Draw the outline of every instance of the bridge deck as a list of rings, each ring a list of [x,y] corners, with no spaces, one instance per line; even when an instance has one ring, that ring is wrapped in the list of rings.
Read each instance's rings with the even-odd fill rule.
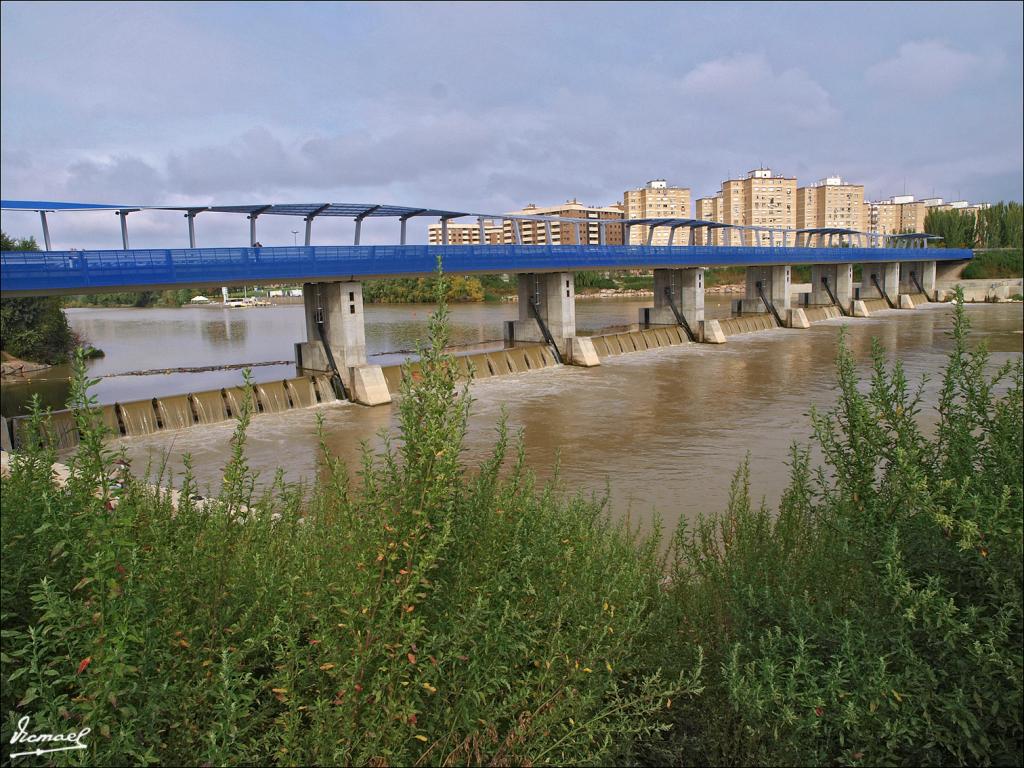
[[[878,248],[828,248],[695,246],[466,245],[452,246],[405,245],[363,245],[359,246],[319,246],[109,250],[97,251],[13,251],[0,253],[0,293],[11,296],[52,295],[163,289],[201,286],[372,279],[422,276],[434,273],[439,257],[448,274],[547,272],[591,270],[852,263],[967,260],[974,256],[968,249]]]

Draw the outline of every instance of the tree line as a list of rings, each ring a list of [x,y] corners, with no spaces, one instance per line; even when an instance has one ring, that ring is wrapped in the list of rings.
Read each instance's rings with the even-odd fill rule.
[[[976,248],[984,249],[1009,248],[1021,249],[1022,245],[1022,205],[1017,202],[1001,202],[978,212],[959,210],[930,210],[925,217],[925,232],[943,237],[942,246],[947,247]]]

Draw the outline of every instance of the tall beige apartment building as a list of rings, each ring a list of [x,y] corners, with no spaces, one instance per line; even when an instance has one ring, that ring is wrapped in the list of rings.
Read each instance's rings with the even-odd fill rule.
[[[681,187],[670,187],[664,179],[650,180],[645,187],[625,191],[623,207],[627,219],[646,218],[691,218],[691,189]],[[644,225],[630,227],[630,244],[646,244],[650,228]],[[663,227],[655,229],[652,245],[668,245],[669,232],[668,228]]]
[[[823,179],[815,184],[797,189],[796,229],[825,228],[840,228],[865,231],[869,223],[864,214],[864,186],[844,183],[841,177],[835,176]]]
[[[579,224],[565,222],[555,223],[521,220],[517,221],[522,244],[548,244],[548,228],[551,232],[550,244],[599,244],[600,228],[597,222],[620,220],[624,218],[622,205],[602,206],[587,206],[574,199],[560,205],[541,208],[532,203],[521,210],[508,212],[510,216],[530,215],[559,217],[585,220]],[[623,224],[610,223],[605,225],[605,245],[623,245]],[[512,221],[507,219],[503,223],[502,243],[515,243]],[[577,227],[579,231],[579,240],[577,240]]]
[[[759,168],[749,172],[745,179],[730,179],[723,182],[720,193],[714,198],[701,198],[698,203],[702,218],[714,208],[715,218],[706,219],[727,224],[770,227],[777,229],[796,229],[797,187],[797,178],[774,175],[770,168]],[[766,232],[744,232],[716,230],[712,235],[713,243],[720,245],[771,245],[771,235]]]
[[[449,221],[447,227],[448,245],[468,245],[481,243],[479,222],[472,223]],[[484,220],[484,244],[501,244],[503,235],[501,223],[493,220]],[[437,223],[428,225],[428,245],[442,245],[443,229],[441,224]]]

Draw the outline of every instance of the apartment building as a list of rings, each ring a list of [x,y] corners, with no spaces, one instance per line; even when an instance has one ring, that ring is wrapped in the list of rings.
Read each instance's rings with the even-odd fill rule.
[[[870,202],[870,217],[868,222],[870,231],[886,234],[913,233],[925,232],[924,224],[927,211],[932,207],[944,208],[942,198],[933,198],[917,201],[913,195],[898,195],[884,201]]]
[[[728,224],[770,227],[780,229],[796,229],[797,187],[797,178],[775,175],[769,167],[749,171],[745,179],[730,179],[723,182],[721,190],[722,204],[722,222]],[[769,232],[744,233],[742,244],[768,246],[771,241]],[[725,236],[726,244],[741,245],[739,232],[730,231]]]
[[[447,228],[449,245],[469,245],[481,243],[480,229],[478,221],[469,222],[463,221],[459,222],[449,221]],[[484,244],[502,244],[503,233],[501,223],[493,220],[484,220]],[[428,226],[428,245],[442,245],[442,226],[439,222]]]
[[[695,202],[696,214],[695,218],[705,221],[722,222],[724,202],[721,192],[713,197],[700,198]],[[722,245],[722,230],[714,230],[702,229],[697,231],[700,238],[700,244],[707,245]]]
[[[912,201],[914,200],[900,204],[900,231],[908,233],[921,233],[925,231],[924,223],[927,212],[927,207],[924,201]]]
[[[551,244],[599,244],[600,228],[597,222],[605,220],[620,220],[624,218],[622,205],[600,206],[587,206],[574,199],[563,204],[549,207],[539,207],[532,203],[521,210],[508,212],[510,216],[530,215],[559,217],[585,220],[585,223],[550,223]],[[518,223],[522,244],[547,244],[547,222],[520,220]],[[605,245],[623,245],[623,224],[605,224]],[[506,219],[503,223],[502,243],[515,243],[512,221]],[[577,227],[580,234],[577,241]]]
[[[669,187],[665,179],[649,180],[645,187],[625,191],[623,206],[625,217],[629,219],[648,218],[691,218],[691,189],[682,187]],[[650,228],[643,225],[630,227],[630,244],[646,244]],[[664,227],[655,229],[652,245],[668,245],[669,229]]]
[[[898,234],[901,230],[901,205],[890,201],[880,201],[871,203],[870,222],[869,231],[885,234]]]
[[[870,222],[865,216],[864,189],[863,185],[845,183],[840,176],[832,176],[821,180],[815,184],[798,188],[796,196],[797,203],[796,228],[803,229],[831,227],[865,231]]]

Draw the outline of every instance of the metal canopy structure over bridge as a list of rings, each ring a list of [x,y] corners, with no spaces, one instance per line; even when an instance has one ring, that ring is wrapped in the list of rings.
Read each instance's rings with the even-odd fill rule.
[[[689,218],[600,219],[521,214],[485,214],[430,208],[355,203],[149,206],[31,201],[0,201],[0,210],[39,213],[47,250],[6,252],[0,255],[0,290],[6,295],[35,295],[174,288],[193,286],[351,280],[432,274],[439,261],[448,273],[518,273],[641,268],[646,269],[722,266],[762,266],[920,261],[931,235],[915,234],[892,236],[836,228],[793,230],[729,224]],[[120,218],[122,249],[51,251],[47,214],[113,210]],[[126,222],[129,214],[149,210],[182,212],[188,220],[189,249],[130,249]],[[246,215],[249,221],[249,247],[196,248],[195,217],[204,212]],[[475,217],[481,230],[481,245],[407,245],[406,222],[421,216],[440,220],[443,244],[449,242],[447,226],[452,219]],[[261,247],[256,239],[256,222],[263,214],[302,217],[306,224],[305,246]],[[320,216],[349,218],[355,222],[354,245],[312,245],[312,223]],[[361,223],[368,218],[398,218],[400,229],[398,245],[361,245]],[[712,230],[737,230],[743,243],[744,234],[768,233],[769,245],[696,245],[694,233],[703,229],[706,243]],[[579,243],[581,227],[599,226],[599,245],[552,245],[554,224],[575,227]],[[647,245],[606,245],[607,226],[621,226],[626,244],[632,226],[647,226]],[[514,244],[492,245],[482,236],[486,220],[510,221]],[[526,220],[545,224],[548,245],[523,245],[521,226]],[[927,249],[928,260],[969,260],[972,251],[960,249]],[[806,247],[815,236],[821,246],[838,236],[847,238],[847,247]],[[669,246],[652,245],[654,231],[662,227],[669,227]],[[855,247],[882,238],[908,246],[899,248]],[[688,245],[673,243],[678,228],[689,231]],[[805,247],[796,247],[802,233]]]
[[[469,217],[476,218],[484,242],[483,232],[485,220],[510,221],[514,244],[522,244],[521,223],[536,222],[545,224],[548,243],[552,242],[552,224],[566,224],[575,228],[577,243],[582,243],[581,227],[598,226],[598,244],[606,244],[607,226],[623,226],[623,241],[628,244],[632,226],[647,226],[647,245],[652,245],[655,231],[663,227],[669,228],[668,246],[673,246],[677,229],[688,229],[690,246],[696,245],[695,232],[704,230],[703,244],[711,245],[710,231],[725,230],[739,233],[740,244],[744,245],[758,234],[767,235],[769,246],[787,246],[791,237],[793,246],[799,245],[799,235],[804,235],[804,244],[808,246],[815,236],[822,246],[827,235],[829,246],[835,237],[846,237],[848,244],[883,246],[895,241],[906,243],[908,247],[925,247],[929,241],[941,238],[923,233],[893,235],[839,228],[823,228],[795,230],[755,225],[740,225],[690,218],[614,218],[596,219],[527,214],[497,214],[367,203],[347,203],[211,205],[177,205],[173,206],[121,205],[69,202],[0,200],[0,210],[34,212],[40,214],[45,250],[51,250],[47,214],[92,211],[112,211],[120,217],[123,250],[130,249],[126,217],[131,213],[146,211],[179,211],[188,219],[189,248],[197,248],[195,219],[201,212],[243,214],[249,219],[249,246],[257,244],[256,223],[261,215],[272,215],[301,217],[305,223],[304,245],[312,246],[312,223],[320,216],[350,219],[356,224],[353,245],[361,245],[361,223],[368,218],[392,218],[400,221],[399,245],[407,245],[407,221],[419,217],[437,218],[442,226],[441,244],[449,244],[447,225],[452,220]]]

